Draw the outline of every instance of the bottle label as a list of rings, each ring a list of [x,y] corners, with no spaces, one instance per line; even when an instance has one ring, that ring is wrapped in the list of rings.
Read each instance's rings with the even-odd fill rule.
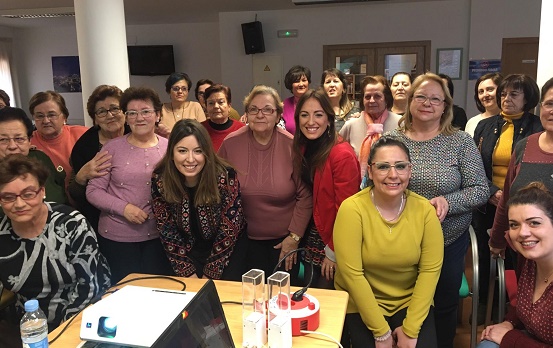
[[[48,338],[46,337],[41,340],[37,342],[27,343],[23,343],[23,348],[48,348]]]

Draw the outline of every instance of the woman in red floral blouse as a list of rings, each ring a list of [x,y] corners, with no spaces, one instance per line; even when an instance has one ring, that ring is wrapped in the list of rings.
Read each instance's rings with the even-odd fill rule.
[[[205,128],[198,121],[185,119],[177,122],[170,135],[166,154],[159,163],[153,173],[152,184],[153,209],[161,241],[174,271],[178,276],[216,279],[239,280],[245,271],[241,268],[244,260],[238,260],[244,253],[238,251],[237,242],[242,239],[246,225],[242,207],[239,184],[236,172],[224,161],[215,154],[210,138]]]

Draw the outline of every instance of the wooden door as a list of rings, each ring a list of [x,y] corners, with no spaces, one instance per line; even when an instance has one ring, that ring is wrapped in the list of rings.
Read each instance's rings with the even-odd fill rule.
[[[538,57],[539,37],[527,37],[525,38],[504,38],[502,42],[501,71],[504,76],[515,73],[520,74],[526,74],[535,79],[537,78],[537,69]]]

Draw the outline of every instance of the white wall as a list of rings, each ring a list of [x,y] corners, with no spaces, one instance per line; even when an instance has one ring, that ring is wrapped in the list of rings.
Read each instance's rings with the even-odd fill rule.
[[[541,1],[535,0],[472,0],[471,13],[470,43],[469,56],[470,59],[500,59],[502,50],[502,38],[529,37],[535,37],[539,36],[540,30],[540,21]],[[467,84],[467,95],[466,106],[467,116],[470,117],[480,113],[476,108],[474,101],[474,86],[475,80],[470,80]]]
[[[185,24],[134,26],[127,26],[127,45],[172,44],[174,48],[176,70],[188,73],[194,83],[201,78],[209,78],[217,82],[221,79],[218,23],[195,23]],[[27,110],[29,100],[35,92],[53,89],[51,56],[71,56],[78,55],[76,32],[75,26],[55,27],[42,28],[14,29],[14,50],[15,60],[19,68],[19,83],[23,108]],[[84,117],[89,117],[83,109],[81,93],[63,93],[70,113],[69,124],[84,124]],[[131,76],[131,85],[138,86],[142,85],[151,87],[158,92],[162,101],[168,100],[164,85],[167,76],[148,77],[144,76]],[[194,100],[193,94],[189,97]],[[108,57],[110,52],[105,52]]]
[[[251,57],[244,54],[240,23],[252,21],[256,13],[258,20],[262,22],[266,49],[265,55],[282,55],[283,75],[295,64],[307,65],[312,71],[312,83],[318,86],[323,68],[323,45],[404,41],[431,40],[431,69],[435,70],[435,53],[437,48],[468,47],[469,31],[470,0],[451,0],[390,4],[385,2],[367,3],[346,6],[315,8],[303,6],[293,10],[255,12],[220,13],[221,52],[227,52],[226,59],[222,60],[222,77],[224,81],[233,81],[233,90],[238,96],[247,93],[252,85]],[[277,39],[277,29],[299,29],[298,39]],[[463,81],[455,81],[456,92],[455,99],[460,105],[464,104],[466,90]],[[291,94],[283,88],[283,98]]]
[[[463,48],[463,79],[455,81],[455,102],[466,109],[469,117],[477,113],[473,100],[473,81],[467,81],[468,59],[501,58],[501,41],[503,37],[539,36],[540,0],[444,0],[436,1],[391,3],[382,2],[350,4],[317,8],[300,6],[292,10],[220,13],[218,23],[203,23],[132,26],[127,27],[128,44],[174,44],[176,69],[188,73],[194,82],[201,78],[207,78],[227,84],[232,88],[235,108],[240,108],[239,102],[252,86],[252,55],[245,55],[240,23],[253,21],[256,15],[263,24],[266,51],[264,55],[282,56],[283,75],[292,65],[299,64],[311,67],[313,84],[318,84],[322,70],[323,58],[322,46],[336,44],[431,40],[431,70],[435,70],[436,48]],[[77,55],[76,31],[74,26],[51,26],[47,28],[13,29],[14,53],[18,67],[19,88],[24,109],[34,92],[52,88],[51,56]],[[164,89],[165,77],[140,77],[132,76],[131,85],[147,85],[157,90],[163,101],[168,99]],[[84,116],[80,94],[64,93],[71,115],[77,122]],[[278,39],[275,32],[279,29],[299,29],[298,39]],[[283,97],[289,96],[288,92],[283,87]],[[6,35],[0,27],[0,38]]]

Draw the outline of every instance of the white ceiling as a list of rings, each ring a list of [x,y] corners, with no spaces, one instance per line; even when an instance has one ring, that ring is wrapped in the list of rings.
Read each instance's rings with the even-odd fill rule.
[[[218,22],[220,12],[262,11],[273,10],[281,10],[299,8],[290,0],[124,0],[126,19],[126,24],[132,25],[173,23]],[[72,8],[75,0],[0,0],[0,14],[14,14],[35,13],[43,11],[50,12],[58,8]],[[71,17],[54,19],[13,19],[0,17],[0,26],[17,27],[32,27],[64,24],[62,23],[73,24],[75,20]],[[356,0],[361,2],[374,3],[388,2],[437,1],[441,0]],[[333,6],[346,6],[354,4],[346,0],[336,0],[345,2],[338,4],[320,4],[308,5],[312,7]]]
[[[292,9],[296,7],[291,0],[124,0],[126,23],[130,25],[147,24],[178,23],[205,22],[218,22],[218,12],[258,11]],[[74,0],[0,0],[0,14],[8,14],[25,13],[30,11],[34,13],[36,9],[47,9],[74,7]],[[12,27],[30,27],[48,25],[53,20],[39,19],[12,19],[0,17],[0,25]],[[74,22],[73,18],[56,19],[56,24],[60,21]]]

